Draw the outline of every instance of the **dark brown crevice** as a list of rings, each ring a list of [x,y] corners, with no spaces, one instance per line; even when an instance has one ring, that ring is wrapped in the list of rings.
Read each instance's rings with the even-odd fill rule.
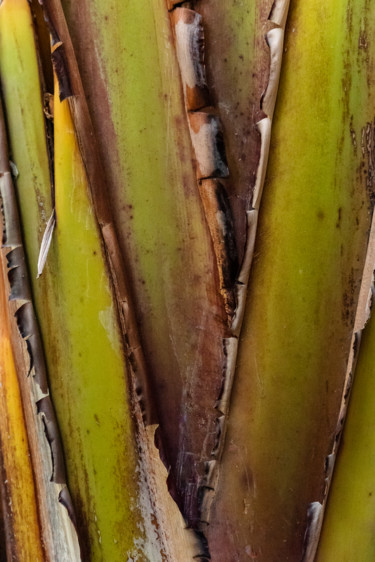
[[[64,46],[61,41],[52,45],[52,60],[55,72],[57,77],[59,88],[59,98],[61,102],[73,95],[72,87],[70,81],[69,73],[67,69],[67,63],[65,50]]]
[[[282,49],[283,30],[278,27],[285,24],[289,4],[275,0],[268,17],[271,28],[264,39],[270,50],[269,75],[268,82],[258,100],[260,124],[258,124],[260,135],[259,150],[254,160],[257,165],[253,192],[248,195],[253,204],[242,209],[242,215],[247,216],[246,243],[240,268],[237,259],[236,234],[227,192],[223,186],[221,190],[222,199],[227,209],[226,229],[221,223],[218,203],[201,188],[205,181],[209,178],[213,181],[230,176],[230,168],[228,169],[220,118],[207,110],[215,105],[208,88],[204,55],[205,45],[202,17],[197,11],[174,5],[171,14],[174,31],[176,52],[179,64],[186,110],[196,162],[197,180],[207,221],[210,230],[220,278],[220,291],[224,299],[228,320],[229,331],[232,338],[227,339],[223,338],[223,354],[226,359],[224,364],[222,377],[223,381],[216,400],[218,411],[227,410],[216,419],[216,438],[211,454],[212,462],[203,484],[198,487],[197,492],[200,499],[197,511],[201,518],[200,525],[205,521],[209,521],[209,514],[213,493],[216,487],[220,462],[225,440],[227,411],[229,407],[230,394],[234,375],[239,334],[243,318],[247,286],[253,254],[257,220],[257,211],[262,191],[267,161],[270,136],[270,127],[276,96]],[[233,258],[235,254],[236,265],[231,264],[231,271],[236,270],[236,275],[230,278],[230,286],[228,287],[227,267]],[[233,341],[230,357],[226,356],[226,341]],[[270,34],[281,35],[271,43],[269,40]],[[268,126],[261,125],[262,120],[270,121]],[[182,511],[186,518],[186,511],[182,506]]]
[[[73,504],[72,499],[70,495],[67,487],[64,487],[60,492],[58,497],[58,501],[65,507],[73,524],[75,528],[78,528],[78,525],[74,507]]]
[[[168,6],[168,11],[171,12],[178,8],[182,8],[193,9],[195,0],[167,0]]]
[[[38,0],[31,0],[31,12],[33,20],[33,24],[34,38],[38,64],[40,88],[42,98],[41,102],[44,109],[44,119],[46,143],[48,154],[48,159],[51,193],[51,198],[52,208],[54,208],[55,202],[54,169],[54,152],[53,111],[49,106],[54,88],[53,79],[53,73],[51,57],[50,36],[46,25],[41,7]]]
[[[43,80],[44,91],[53,92],[54,86],[54,81],[51,60],[51,40],[49,31],[46,24],[42,8],[38,0],[30,0],[30,6],[33,19],[34,32],[37,51],[38,53],[38,63],[40,67],[40,73]]]
[[[50,396],[49,395],[40,399],[36,404],[37,408],[37,412],[41,415],[44,426],[46,437],[50,446],[52,461],[52,470],[51,481],[61,484],[65,484],[66,482],[65,466],[62,451],[62,446],[55,414]],[[69,515],[72,518],[71,512]]]

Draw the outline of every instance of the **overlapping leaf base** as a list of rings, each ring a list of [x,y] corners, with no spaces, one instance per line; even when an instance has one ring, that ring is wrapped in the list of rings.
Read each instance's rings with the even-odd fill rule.
[[[0,75],[5,117],[0,124],[0,180],[3,226],[0,295],[0,375],[2,502],[14,501],[13,513],[3,507],[8,556],[21,560],[117,560],[245,562],[310,561],[314,559],[364,324],[373,267],[374,141],[374,17],[366,0],[329,3],[318,0],[233,1],[99,0],[3,0],[0,6]],[[360,529],[344,548],[343,561],[352,547],[363,561],[372,560],[373,540],[364,530],[373,516],[371,467],[355,442],[371,414],[371,323],[360,352],[359,373],[318,557],[320,562],[331,559],[348,527]],[[363,472],[363,489],[357,490],[358,510],[342,499],[352,472]],[[4,476],[14,469],[21,486]],[[337,529],[338,511],[346,515]]]

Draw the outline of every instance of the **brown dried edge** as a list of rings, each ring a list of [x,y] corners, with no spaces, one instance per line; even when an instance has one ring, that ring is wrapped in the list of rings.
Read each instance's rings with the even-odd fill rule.
[[[279,81],[282,58],[285,26],[289,7],[289,0],[274,0],[268,20],[271,27],[265,38],[270,51],[270,68],[268,84],[260,100],[260,106],[265,116],[257,125],[260,135],[261,150],[251,206],[247,211],[247,237],[244,256],[238,274],[229,290],[221,280],[221,290],[228,315],[229,337],[223,337],[223,348],[226,361],[223,371],[223,387],[216,406],[221,415],[218,419],[217,438],[215,448],[212,452],[212,460],[208,463],[208,469],[203,488],[201,511],[202,522],[209,523],[211,507],[219,476],[219,466],[224,446],[230,398],[237,358],[238,342],[243,320],[248,283],[253,256],[259,209],[268,161],[272,121]],[[230,247],[226,239],[227,234],[218,221],[218,213],[221,209],[213,197],[208,198],[205,193],[207,184],[214,182],[218,183],[219,178],[226,177],[229,173],[221,172],[226,164],[225,149],[219,146],[214,132],[201,152],[202,143],[196,143],[197,125],[193,115],[199,115],[200,124],[208,124],[203,112],[210,115],[215,111],[212,107],[205,77],[204,58],[204,39],[201,17],[197,12],[194,18],[194,2],[181,2],[169,0],[169,8],[174,26],[175,44],[185,99],[185,105],[192,143],[197,163],[197,182],[212,239],[218,267],[220,280],[226,279],[222,268],[233,259],[229,254],[223,260],[223,253]],[[196,36],[201,44],[182,55],[178,52],[186,46],[179,42],[176,25],[183,20],[191,24],[195,22],[200,29]],[[187,67],[196,69],[196,76],[201,77],[193,93],[191,85],[183,81],[187,73]],[[209,176],[204,177],[202,170],[213,170]],[[207,105],[201,105],[203,99]],[[234,241],[234,233],[230,236]],[[234,302],[233,310],[230,306]]]
[[[59,544],[64,545],[72,561],[80,560],[80,551],[74,523],[74,512],[67,485],[61,440],[53,406],[49,393],[47,374],[42,344],[32,302],[28,273],[26,264],[15,192],[10,167],[6,128],[2,105],[0,101],[0,195],[2,206],[3,238],[2,242],[3,264],[7,263],[7,270],[3,278],[8,279],[8,287],[12,342],[17,373],[25,416],[31,453],[31,457],[38,499],[38,508],[43,538],[47,554],[51,560],[62,560],[57,549]],[[62,503],[67,508],[61,509]]]

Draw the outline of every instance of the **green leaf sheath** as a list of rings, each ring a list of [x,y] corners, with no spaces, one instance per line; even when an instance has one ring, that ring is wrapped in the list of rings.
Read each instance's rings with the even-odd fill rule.
[[[42,235],[51,211],[51,192],[43,110],[32,26],[30,17],[24,22],[16,12],[17,26],[0,17],[0,68],[13,159],[18,169],[17,188],[33,291],[47,357],[52,395],[56,409],[64,446],[69,485],[76,508],[84,559],[117,561],[129,557],[147,557],[158,560],[161,551],[152,544],[152,531],[146,532],[147,525],[151,525],[152,511],[147,504],[147,491],[142,479],[132,418],[129,406],[129,395],[126,367],[117,326],[117,321],[100,238],[88,192],[86,176],[78,148],[67,102],[62,105],[55,99],[55,175],[57,224],[44,273],[36,280],[36,268]]]
[[[241,339],[221,475],[208,534],[212,557],[215,561],[240,560],[257,555],[259,560],[298,560],[302,557],[308,510],[311,503],[322,502],[325,485],[325,460],[333,446],[348,356],[372,210],[372,149],[366,141],[366,129],[370,127],[372,139],[374,108],[373,55],[366,20],[367,2],[296,1],[292,2],[288,22],[279,94],[275,112],[269,164],[260,215],[260,223]]]
[[[349,397],[349,407],[334,471],[317,557],[318,562],[362,560],[366,562],[375,558],[375,545],[373,525],[375,515],[374,494],[374,383],[374,345],[375,341],[373,308],[372,304],[372,315],[361,337],[357,334],[353,351],[358,355],[358,361],[354,371],[353,389]],[[369,71],[375,68],[375,49],[373,40],[375,29],[375,18],[367,2],[361,2],[360,5],[351,4],[351,9],[348,13],[351,29],[356,30],[357,50],[353,50],[350,60],[362,65],[366,63],[368,70],[368,83],[370,88],[374,87],[374,78]],[[373,197],[374,183],[374,116],[369,113],[367,126],[358,142],[358,147],[367,157],[359,173],[366,181],[367,187]],[[374,237],[372,229],[368,259],[370,276],[374,267]],[[370,102],[374,108],[374,101],[370,91],[367,99],[363,100],[363,104]]]

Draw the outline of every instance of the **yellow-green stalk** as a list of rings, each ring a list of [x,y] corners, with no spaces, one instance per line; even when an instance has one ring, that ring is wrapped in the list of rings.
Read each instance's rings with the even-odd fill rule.
[[[372,561],[375,556],[375,543],[373,529],[375,514],[375,506],[374,502],[375,486],[374,472],[375,462],[374,452],[375,448],[374,431],[375,424],[374,407],[374,347],[375,343],[374,320],[372,315],[362,334],[363,324],[370,311],[367,305],[371,305],[373,290],[373,271],[375,264],[375,239],[373,222],[367,259],[368,268],[363,278],[361,292],[365,298],[359,304],[356,321],[356,328],[353,340],[353,356],[358,358],[357,365],[348,370],[348,391],[343,401],[343,415],[349,401],[349,407],[345,420],[333,473],[332,483],[328,496],[328,500],[316,560],[320,562],[334,561],[338,559],[347,562],[354,560]]]
[[[371,173],[372,159],[366,133],[373,120],[374,92],[371,76],[372,60],[370,37],[372,23],[365,2],[334,5],[316,0],[309,2],[293,1],[287,27],[284,59],[270,151],[270,160],[261,208],[255,263],[251,277],[231,406],[226,448],[209,533],[212,557],[219,562],[253,555],[260,560],[300,560],[308,552],[316,530],[320,506],[324,499],[326,457],[332,452],[341,400],[372,211],[373,188],[367,177]]]

